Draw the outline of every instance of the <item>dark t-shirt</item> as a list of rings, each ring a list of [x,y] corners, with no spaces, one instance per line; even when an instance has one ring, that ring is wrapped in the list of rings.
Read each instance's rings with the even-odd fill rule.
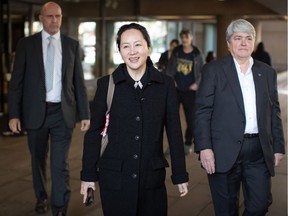
[[[177,86],[177,88],[181,91],[185,91],[189,90],[189,86],[195,82],[193,66],[194,64],[194,57],[196,53],[195,54],[194,50],[190,53],[184,53],[183,49],[179,49],[177,53],[176,62],[176,70],[175,79]]]

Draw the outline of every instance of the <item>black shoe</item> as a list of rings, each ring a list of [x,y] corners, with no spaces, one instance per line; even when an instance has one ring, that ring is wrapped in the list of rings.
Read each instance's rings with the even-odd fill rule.
[[[38,200],[35,207],[35,212],[39,214],[45,214],[47,211],[47,200]]]
[[[64,216],[66,215],[62,212],[58,212],[57,215],[58,216]]]

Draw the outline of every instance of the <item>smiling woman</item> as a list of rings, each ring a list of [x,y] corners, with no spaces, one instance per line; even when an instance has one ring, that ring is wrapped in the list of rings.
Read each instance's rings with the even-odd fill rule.
[[[145,73],[146,67],[146,62],[148,57],[150,53],[150,48],[139,30],[134,29],[130,29],[122,33],[121,40],[119,48],[121,57],[126,64],[129,75],[136,81],[140,80],[144,73]]]
[[[111,216],[117,215],[121,216],[152,215],[167,216],[167,195],[165,183],[166,169],[169,165],[163,154],[163,135],[165,126],[169,140],[172,169],[172,182],[178,186],[180,196],[185,196],[188,192],[188,174],[186,170],[185,159],[176,92],[174,81],[169,77],[159,72],[153,65],[150,58],[151,39],[145,27],[135,23],[122,25],[117,34],[117,45],[124,63],[120,64],[112,74],[115,85],[114,95],[109,115],[109,126],[107,132],[109,136],[109,143],[100,159],[101,133],[105,124],[105,116],[107,107],[106,102],[109,76],[101,77],[97,83],[97,88],[93,104],[93,111],[91,121],[91,126],[84,139],[83,162],[81,174],[81,192],[84,196],[82,201],[86,200],[88,187],[95,189],[95,181],[99,182],[101,199],[104,215]]]

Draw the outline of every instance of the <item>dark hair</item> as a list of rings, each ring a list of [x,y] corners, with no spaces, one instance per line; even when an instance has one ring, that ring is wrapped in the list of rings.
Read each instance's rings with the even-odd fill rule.
[[[264,44],[263,42],[260,42],[257,47],[256,52],[264,52],[265,51]]]
[[[215,58],[214,52],[213,51],[209,51],[207,54],[206,59],[205,57],[206,63],[207,63],[214,60]]]
[[[177,43],[175,44],[179,45],[179,40],[177,39],[173,39],[170,41],[170,45],[174,43]]]
[[[133,29],[139,30],[142,34],[147,43],[147,44],[150,49],[151,45],[151,40],[146,28],[139,24],[135,23],[129,23],[131,24],[127,24],[120,27],[117,33],[117,37],[116,41],[118,49],[120,50],[121,37],[123,33],[124,32],[128,30]]]
[[[192,34],[191,30],[187,29],[182,29],[180,33],[179,32],[180,37],[183,35],[190,35],[188,34],[192,35]]]

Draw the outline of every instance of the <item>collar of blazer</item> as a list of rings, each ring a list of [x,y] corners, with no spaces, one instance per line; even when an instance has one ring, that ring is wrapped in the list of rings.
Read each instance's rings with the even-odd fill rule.
[[[124,74],[124,67],[126,67],[126,65],[124,62],[117,67],[113,73],[113,79],[115,84],[119,83],[125,80],[126,80],[126,78]],[[163,83],[164,81],[164,80],[160,72],[153,66],[148,66],[148,69],[150,73],[150,77],[148,82],[154,82]]]
[[[230,55],[223,59],[223,63],[224,72],[227,78],[229,84],[237,102],[241,111],[245,116],[244,104],[243,99],[242,92],[239,81],[235,64],[232,55]],[[262,64],[257,61],[254,61],[254,63],[252,67],[252,71],[255,88],[256,100],[257,113],[257,117],[259,118],[261,105],[264,98],[263,92],[266,84],[265,83],[266,78],[265,77],[263,72],[264,68]]]
[[[267,93],[269,94],[268,84],[268,79],[266,75],[266,68],[268,69],[264,63],[254,60],[254,63],[252,67],[252,71],[255,88],[256,101],[257,115],[257,117],[258,121],[261,113],[261,109],[262,105],[265,100],[264,99],[268,96],[264,94]]]

